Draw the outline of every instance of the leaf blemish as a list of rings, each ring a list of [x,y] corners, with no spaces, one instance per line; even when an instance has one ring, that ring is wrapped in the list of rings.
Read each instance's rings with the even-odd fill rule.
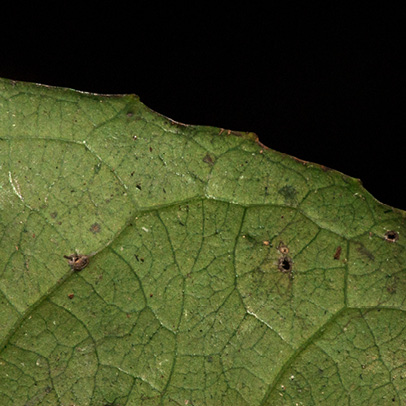
[[[396,231],[390,230],[385,233],[385,240],[391,242],[395,242],[399,239],[399,235]]]
[[[289,249],[281,240],[278,247],[279,248],[277,248],[280,253],[284,255],[285,255],[289,253]]]
[[[285,185],[285,186],[278,190],[278,193],[282,195],[284,199],[286,204],[289,204],[296,203],[296,198],[297,192],[295,188],[293,186],[289,185]]]
[[[98,174],[100,171],[102,165],[100,162],[98,163],[94,166],[94,170],[95,174]]]
[[[203,162],[208,163],[206,164],[213,165],[214,163],[214,161],[212,157],[207,153],[204,157],[203,160]]]
[[[100,232],[101,231],[101,227],[100,224],[96,223],[92,224],[89,230],[93,233],[95,234]]]
[[[362,255],[372,261],[376,260],[374,254],[365,247],[362,243],[358,243],[356,250]]]
[[[293,262],[292,261],[289,257],[285,256],[279,259],[279,263],[278,266],[279,270],[283,273],[287,273],[291,274]]]
[[[341,253],[342,251],[342,247],[340,246],[338,246],[334,255],[334,259],[337,260],[341,259],[340,258]]]

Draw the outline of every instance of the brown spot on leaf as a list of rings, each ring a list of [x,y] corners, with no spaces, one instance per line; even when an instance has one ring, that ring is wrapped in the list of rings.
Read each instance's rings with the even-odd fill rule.
[[[342,247],[340,246],[338,246],[334,255],[334,259],[337,260],[339,260],[341,255],[342,249]]]
[[[288,254],[289,253],[289,249],[281,240],[278,247],[279,248],[277,248],[280,253],[284,255]]]
[[[68,295],[69,300],[70,299],[73,299],[74,298],[74,294],[72,293]]]
[[[396,285],[390,285],[386,288],[388,292],[388,293],[393,294],[397,293],[396,292]]]
[[[93,233],[95,234],[100,232],[101,230],[101,226],[97,223],[93,223],[95,224],[92,224],[89,230]]]
[[[206,164],[213,165],[214,163],[214,161],[212,157],[207,153],[203,159],[203,162],[208,163]]]

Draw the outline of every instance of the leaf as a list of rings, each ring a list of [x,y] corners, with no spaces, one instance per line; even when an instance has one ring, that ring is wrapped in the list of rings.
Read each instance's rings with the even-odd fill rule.
[[[405,212],[378,203],[356,180],[342,174],[268,149],[258,142],[254,134],[180,124],[152,112],[134,96],[100,96],[44,86],[0,80],[0,260],[1,264],[0,303],[0,405],[304,405],[332,404],[343,405],[400,405],[406,402],[405,265]],[[88,263],[70,267],[78,258],[70,255],[88,255]]]

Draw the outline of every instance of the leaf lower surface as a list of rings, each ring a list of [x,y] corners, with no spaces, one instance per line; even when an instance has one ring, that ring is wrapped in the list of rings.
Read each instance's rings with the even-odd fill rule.
[[[264,147],[253,134],[179,124],[148,109],[134,95],[102,96],[0,79],[0,405],[315,405],[331,403],[338,405],[400,405],[406,403],[406,370],[405,297],[406,291],[405,212],[377,202],[355,179],[316,164],[304,162]],[[88,267],[75,273],[63,255],[90,254]]]

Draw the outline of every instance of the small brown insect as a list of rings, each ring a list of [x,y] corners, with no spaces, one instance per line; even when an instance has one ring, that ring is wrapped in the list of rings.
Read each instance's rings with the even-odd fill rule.
[[[64,256],[68,261],[68,263],[74,271],[79,271],[83,269],[88,265],[89,261],[89,257],[85,255],[76,254],[72,254],[67,256],[65,254]]]

